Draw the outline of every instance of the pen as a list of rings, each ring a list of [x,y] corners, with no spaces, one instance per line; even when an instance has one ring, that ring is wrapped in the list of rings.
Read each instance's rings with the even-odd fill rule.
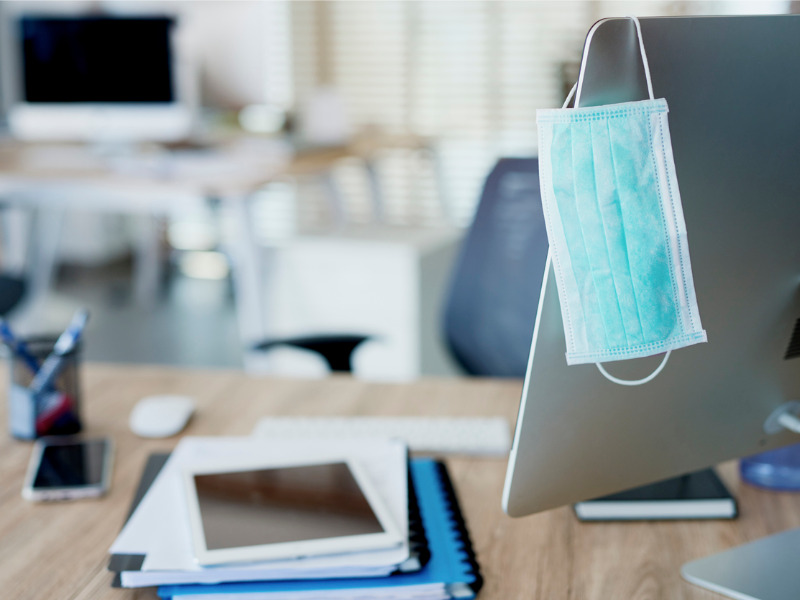
[[[50,387],[64,365],[66,355],[76,347],[89,316],[89,312],[83,309],[76,312],[67,328],[58,338],[52,351],[45,360],[34,377],[29,387],[32,393],[37,396],[46,389]]]
[[[28,349],[26,344],[22,340],[18,339],[11,329],[6,320],[0,318],[0,338],[12,351],[15,354],[22,359],[35,375],[40,366],[38,359],[31,354]]]

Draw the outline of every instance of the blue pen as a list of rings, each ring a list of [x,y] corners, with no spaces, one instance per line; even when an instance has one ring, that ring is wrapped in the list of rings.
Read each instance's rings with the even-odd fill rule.
[[[15,354],[22,359],[35,375],[40,367],[38,359],[32,355],[23,341],[18,339],[13,332],[5,319],[0,319],[0,338],[12,351]]]
[[[35,397],[51,386],[64,365],[67,356],[76,346],[88,320],[89,314],[87,310],[79,310],[74,316],[66,330],[59,336],[52,351],[45,360],[33,379],[29,387]]]

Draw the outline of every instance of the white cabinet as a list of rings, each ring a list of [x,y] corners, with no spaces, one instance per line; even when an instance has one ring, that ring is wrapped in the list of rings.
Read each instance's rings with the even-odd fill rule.
[[[373,226],[347,229],[322,235],[300,236],[265,250],[263,304],[267,337],[341,333],[369,334],[375,338],[361,345],[354,355],[354,373],[360,377],[382,380],[408,380],[424,375],[453,375],[457,370],[442,340],[442,310],[462,232],[454,229],[407,228]],[[328,372],[321,360],[307,351],[282,348],[265,353],[248,355],[246,363],[249,370],[286,375],[320,375]]]

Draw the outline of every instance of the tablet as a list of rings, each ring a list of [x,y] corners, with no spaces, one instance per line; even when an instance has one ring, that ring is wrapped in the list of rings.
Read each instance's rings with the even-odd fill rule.
[[[389,548],[402,544],[402,537],[383,502],[358,464],[348,458],[329,462],[298,465],[197,470],[184,471],[194,554],[197,563],[204,565],[291,558]]]

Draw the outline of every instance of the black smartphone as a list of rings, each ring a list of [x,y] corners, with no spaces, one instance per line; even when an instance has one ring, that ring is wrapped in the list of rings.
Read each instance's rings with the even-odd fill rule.
[[[109,438],[96,438],[88,439],[72,437],[46,437],[35,441],[22,492],[24,498],[35,501],[62,500],[97,497],[103,495],[109,487],[113,452],[113,444]]]

